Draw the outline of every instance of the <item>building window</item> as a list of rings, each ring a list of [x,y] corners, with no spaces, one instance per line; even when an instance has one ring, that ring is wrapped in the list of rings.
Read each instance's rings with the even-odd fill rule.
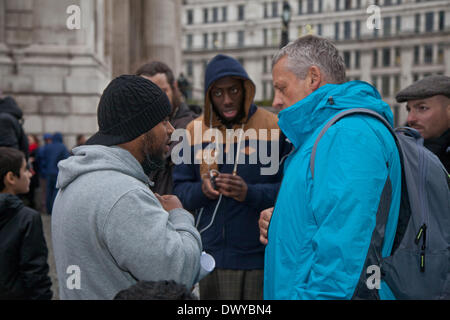
[[[263,45],[266,46],[268,45],[268,31],[265,27],[263,30]]]
[[[350,52],[348,51],[344,51],[343,53],[343,57],[346,68],[349,69],[351,68],[351,59]]]
[[[385,17],[383,20],[383,35],[386,37],[391,35],[391,17]]]
[[[382,76],[382,93],[383,97],[389,97],[390,95],[390,76],[386,75]]]
[[[208,63],[208,60],[203,59],[202,62],[202,67],[203,75],[205,74]]]
[[[222,46],[224,49],[227,45],[227,34],[226,32],[222,32]]]
[[[192,49],[193,45],[193,35],[191,34],[187,34],[186,39],[187,43],[186,44],[187,49],[190,50]]]
[[[400,77],[397,73],[394,77],[394,93],[395,93],[399,92],[401,88],[400,87]]]
[[[268,61],[267,56],[263,56],[262,63],[263,61],[263,74],[266,74],[268,72],[267,61]]]
[[[203,11],[203,23],[208,23],[208,8],[204,8]]]
[[[228,18],[227,16],[228,16],[227,12],[228,13],[227,7],[222,7],[222,21],[225,22],[229,19]]]
[[[278,30],[276,28],[272,28],[272,45],[274,46],[278,46],[279,44],[278,34]]]
[[[433,61],[433,45],[429,44],[428,44],[424,46],[424,63],[429,64],[431,64]]]
[[[218,34],[219,33],[216,32],[212,33],[212,48],[217,49],[219,47],[219,43]]]
[[[443,31],[445,28],[445,13],[444,11],[440,11],[439,14],[439,31]]]
[[[335,24],[335,40],[339,40],[339,24],[337,21]]]
[[[191,60],[187,60],[186,63],[186,73],[188,77],[193,77],[193,61]]]
[[[357,0],[356,3],[356,7],[357,9],[361,9],[361,0]]]
[[[213,23],[217,23],[219,19],[218,16],[218,9],[219,8],[215,7],[213,9]]]
[[[303,9],[302,7],[303,3],[303,0],[299,0],[298,3],[298,13],[300,16],[303,12],[302,13]]]
[[[193,62],[192,60],[188,60],[187,62],[186,69],[186,73],[188,77],[193,77],[194,73],[193,75]]]
[[[238,30],[238,47],[242,48],[243,46],[244,48],[244,31],[240,30],[239,32]]]
[[[272,4],[272,17],[278,17],[278,3],[277,1],[273,1]]]
[[[312,0],[307,0],[307,13],[310,14],[314,12],[314,1]]]
[[[317,31],[318,29],[317,33],[320,37],[322,34],[322,24],[318,24],[317,27]]]
[[[419,60],[420,56],[420,47],[418,46],[414,46],[414,64],[417,65],[421,62]]]
[[[264,14],[264,18],[268,18],[269,14],[268,16],[268,3],[266,2],[264,2],[263,7]]]
[[[360,51],[358,50],[356,51],[355,52],[355,69],[359,69],[360,67]]]
[[[335,0],[335,11],[340,11],[340,0]]]
[[[425,15],[425,32],[433,32],[434,26],[434,13],[432,12],[427,12]]]
[[[238,8],[238,19],[239,21],[243,21],[245,18],[244,7],[245,9],[244,5],[239,5]]]
[[[384,3],[385,6],[391,6],[392,4],[392,0],[385,0]]]
[[[372,76],[371,78],[371,82],[374,87],[377,88],[377,76]]]
[[[395,50],[395,64],[396,66],[400,66],[401,64],[401,49],[398,47],[396,47]]]
[[[378,67],[378,52],[376,49],[373,51],[372,60],[372,65],[374,68]]]
[[[416,14],[415,17],[415,33],[420,33],[420,14]]]
[[[358,21],[356,21],[356,25],[355,29],[356,33],[356,39],[360,39],[361,37],[361,23],[358,19]]]
[[[203,48],[206,49],[208,48],[208,35],[209,34],[205,33],[203,35]]]
[[[398,35],[401,31],[401,16],[396,16],[396,32]]]
[[[351,8],[351,0],[345,0],[345,10],[350,10]]]
[[[321,13],[323,12],[323,0],[319,0],[318,12]]]
[[[444,62],[444,47],[442,43],[439,43],[438,45],[437,62],[439,64],[443,64]]]
[[[383,67],[389,67],[390,65],[391,56],[391,52],[390,48],[383,48],[382,51],[383,56],[382,57],[383,63]]]
[[[344,24],[344,39],[347,40],[351,39],[351,22],[349,21],[345,21]]]
[[[194,10],[191,9],[187,10],[187,23],[188,25],[192,25],[193,23],[193,11]]]

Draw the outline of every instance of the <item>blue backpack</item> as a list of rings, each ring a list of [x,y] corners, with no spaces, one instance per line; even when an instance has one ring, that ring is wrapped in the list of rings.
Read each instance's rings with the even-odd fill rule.
[[[390,256],[382,258],[381,253],[384,237],[385,228],[390,208],[391,198],[391,183],[388,177],[382,193],[376,220],[376,227],[372,234],[369,250],[360,278],[353,295],[353,299],[379,299],[378,290],[369,288],[367,284],[367,268],[372,265],[379,266],[381,271],[381,277],[389,287],[397,299],[450,299],[450,177],[440,160],[431,152],[423,146],[423,139],[417,131],[411,128],[399,128],[394,130],[382,116],[375,112],[367,109],[359,108],[344,111],[338,114],[329,121],[318,135],[312,151],[310,164],[312,176],[314,179],[314,163],[317,146],[321,138],[330,127],[344,117],[356,114],[364,114],[380,120],[389,130],[395,139],[399,152],[402,169],[402,187],[399,217],[394,243]]]

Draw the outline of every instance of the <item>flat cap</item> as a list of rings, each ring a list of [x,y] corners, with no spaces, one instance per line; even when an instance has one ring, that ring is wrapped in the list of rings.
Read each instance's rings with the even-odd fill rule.
[[[437,95],[442,95],[446,96],[450,98],[450,77],[441,75],[432,75],[424,78],[416,82],[404,89],[399,92],[396,96],[397,103],[403,102],[411,100],[424,99]]]

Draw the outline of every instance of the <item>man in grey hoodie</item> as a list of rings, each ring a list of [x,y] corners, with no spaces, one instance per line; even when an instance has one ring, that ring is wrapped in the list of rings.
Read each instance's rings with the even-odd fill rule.
[[[154,194],[149,188],[152,183],[148,178],[148,173],[160,165],[169,149],[170,136],[174,129],[168,121],[170,106],[167,96],[151,81],[137,76],[120,76],[112,81],[103,93],[98,106],[98,122],[100,130],[87,141],[86,145],[73,149],[74,155],[59,163],[59,172],[57,184],[59,191],[54,204],[52,220],[52,237],[61,299],[111,299],[120,291],[140,281],[172,280],[190,287],[198,280],[202,247],[200,236],[194,225],[194,217],[184,209],[176,196]]]

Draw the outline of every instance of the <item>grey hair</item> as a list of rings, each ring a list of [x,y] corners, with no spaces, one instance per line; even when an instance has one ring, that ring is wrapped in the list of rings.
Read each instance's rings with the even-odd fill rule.
[[[346,74],[344,61],[337,49],[332,42],[326,39],[311,35],[307,35],[289,43],[275,54],[272,60],[272,69],[279,60],[285,56],[287,56],[287,68],[300,79],[305,79],[309,68],[312,66],[317,66],[323,74],[326,82],[338,84],[345,82]]]

